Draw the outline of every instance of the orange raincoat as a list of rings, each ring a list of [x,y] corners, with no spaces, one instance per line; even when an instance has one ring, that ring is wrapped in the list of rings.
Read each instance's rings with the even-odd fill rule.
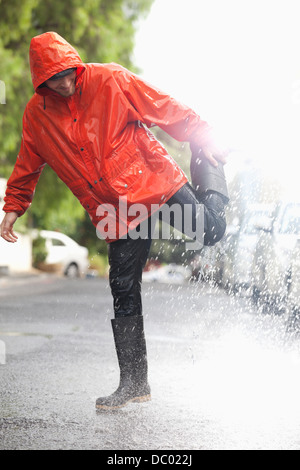
[[[12,174],[8,181],[4,210],[22,215],[30,206],[39,177],[44,166],[48,164],[72,191],[89,214],[94,226],[98,226],[97,206],[108,204],[114,206],[117,226],[116,239],[127,232],[130,219],[120,222],[120,198],[125,198],[129,210],[132,204],[143,204],[147,209],[147,217],[156,208],[164,203],[187,182],[186,176],[161,144],[155,138],[148,128],[157,125],[178,141],[188,141],[199,149],[208,138],[210,126],[190,109],[117,64],[86,64],[82,62],[76,50],[55,32],[48,32],[32,38],[30,49],[30,63],[32,79],[35,92],[26,107],[23,118],[23,130],[21,148]],[[41,84],[60,71],[77,67],[76,88],[74,95],[65,98]],[[113,240],[105,234],[101,234],[109,242]]]

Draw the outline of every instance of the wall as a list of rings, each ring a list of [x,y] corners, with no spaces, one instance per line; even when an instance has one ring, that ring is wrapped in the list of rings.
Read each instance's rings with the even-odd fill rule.
[[[8,274],[10,272],[26,272],[31,270],[32,266],[32,241],[30,235],[17,234],[19,238],[18,242],[13,244],[7,242],[0,237],[0,275]],[[0,223],[2,220],[5,213],[1,211],[4,204],[3,198],[5,194],[6,184],[6,180],[0,177]]]

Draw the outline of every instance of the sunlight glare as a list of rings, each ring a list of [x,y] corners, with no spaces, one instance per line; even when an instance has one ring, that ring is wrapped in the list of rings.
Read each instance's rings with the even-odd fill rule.
[[[286,186],[290,188],[295,164],[300,157],[300,64],[299,55],[300,31],[298,25],[298,2],[294,0],[283,2],[262,1],[255,0],[246,4],[237,0],[222,1],[214,0],[207,2],[195,0],[155,0],[148,19],[141,23],[136,38],[135,61],[145,79],[191,107],[225,136],[226,141],[242,155],[250,155],[255,165],[274,178],[286,179]],[[243,162],[237,161],[236,171]]]

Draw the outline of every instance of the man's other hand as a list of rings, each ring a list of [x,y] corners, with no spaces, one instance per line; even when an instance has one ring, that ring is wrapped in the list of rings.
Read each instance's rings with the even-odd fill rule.
[[[0,226],[0,236],[8,242],[13,243],[17,242],[18,238],[16,234],[14,233],[13,228],[14,224],[18,218],[18,214],[15,212],[9,212],[11,213],[6,213],[6,214]]]

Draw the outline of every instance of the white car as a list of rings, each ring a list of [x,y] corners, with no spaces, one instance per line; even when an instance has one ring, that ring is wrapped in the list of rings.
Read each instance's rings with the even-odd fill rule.
[[[191,270],[188,268],[180,265],[172,264],[168,264],[170,265],[163,266],[159,268],[150,270],[143,273],[143,281],[148,282],[157,282],[171,284],[182,284],[189,280],[191,276]]]
[[[81,277],[87,274],[89,264],[88,253],[88,249],[79,245],[79,244],[65,234],[58,232],[41,230],[38,235],[45,239],[47,252],[48,252],[45,262],[46,265],[56,265],[60,266],[60,271],[65,275],[69,277]]]
[[[228,235],[224,237],[222,261],[222,273],[221,284],[230,291],[237,292],[241,289],[249,289],[252,285],[252,272],[254,255],[259,235],[256,227],[262,217],[272,217],[275,207],[271,204],[252,204],[246,208],[244,217],[239,227],[228,228]]]
[[[284,306],[289,294],[292,261],[297,242],[300,235],[300,202],[282,202],[279,206],[277,214],[274,220],[266,220],[260,227],[260,235],[255,254],[254,261],[254,270],[253,293],[255,301],[259,300],[266,304],[274,305],[280,309]]]

